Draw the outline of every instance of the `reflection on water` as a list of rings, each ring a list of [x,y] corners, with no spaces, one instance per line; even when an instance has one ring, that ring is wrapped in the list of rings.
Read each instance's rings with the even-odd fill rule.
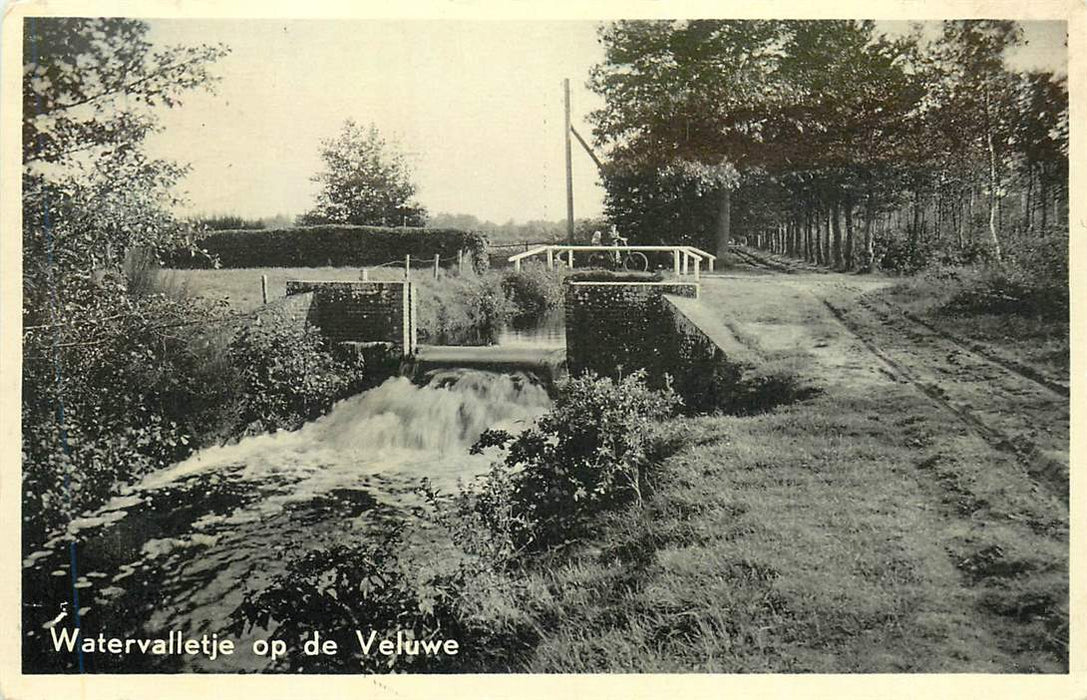
[[[512,326],[504,328],[498,333],[495,344],[502,346],[526,346],[542,348],[565,348],[565,319],[562,307],[549,311],[545,316],[522,328]]]
[[[372,533],[393,519],[407,518],[420,501],[413,491],[423,476],[445,491],[488,468],[494,455],[468,455],[468,448],[487,427],[519,431],[543,414],[550,403],[546,391],[523,375],[445,369],[432,375],[425,387],[412,384],[407,378],[391,378],[379,387],[338,403],[329,414],[295,431],[253,437],[228,446],[205,449],[185,461],[148,476],[95,513],[74,521],[70,531],[77,541],[79,614],[84,633],[145,636],[180,630],[189,635],[220,633],[247,589],[259,589],[285,568],[286,556]],[[46,624],[62,614],[61,626],[75,627],[67,543],[59,540],[24,561],[24,589],[33,604],[24,608],[26,671],[72,670],[73,655],[53,653]],[[180,668],[176,659],[128,659],[113,668],[92,655],[84,658],[90,670],[139,670],[191,670],[201,668],[200,657],[188,658]],[[210,662],[204,670],[257,670],[244,664],[262,661],[247,653]]]
[[[447,333],[421,337],[420,341],[425,344],[432,345],[463,346],[515,346],[534,347],[544,349],[565,347],[565,326],[563,309],[559,307],[548,312],[540,318],[535,318],[523,323],[514,322],[491,333],[482,333],[477,330],[460,333]]]

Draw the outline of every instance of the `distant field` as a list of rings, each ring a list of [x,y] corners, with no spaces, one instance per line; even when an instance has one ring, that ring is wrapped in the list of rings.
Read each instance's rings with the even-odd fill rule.
[[[195,295],[211,299],[225,299],[232,309],[243,311],[253,310],[261,306],[261,275],[267,275],[269,300],[285,297],[286,280],[354,281],[360,279],[360,267],[276,268],[271,267],[209,270],[164,270],[163,273],[172,284],[188,290]],[[370,268],[370,279],[379,280],[403,279],[403,268],[384,268]],[[415,274],[430,274],[419,269]]]

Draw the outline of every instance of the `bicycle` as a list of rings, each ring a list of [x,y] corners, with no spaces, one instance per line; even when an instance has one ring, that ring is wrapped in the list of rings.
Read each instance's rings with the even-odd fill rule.
[[[613,251],[594,251],[589,258],[589,266],[612,270],[622,270],[630,272],[648,272],[649,264],[648,259],[641,251],[625,251],[615,250]],[[629,246],[628,238],[616,237],[613,244],[619,246]]]

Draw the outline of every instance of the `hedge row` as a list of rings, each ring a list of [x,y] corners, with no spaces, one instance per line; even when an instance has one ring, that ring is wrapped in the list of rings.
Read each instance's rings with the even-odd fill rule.
[[[488,267],[487,238],[479,233],[453,229],[421,228],[397,228],[339,225],[322,225],[278,230],[239,230],[216,232],[194,242],[207,256],[185,250],[172,251],[164,256],[164,263],[170,268],[212,268],[216,259],[222,268],[279,267],[368,266],[403,260],[409,254],[421,261],[430,260],[438,253],[447,265],[455,262],[458,250],[466,250],[471,256],[471,262],[478,271]]]

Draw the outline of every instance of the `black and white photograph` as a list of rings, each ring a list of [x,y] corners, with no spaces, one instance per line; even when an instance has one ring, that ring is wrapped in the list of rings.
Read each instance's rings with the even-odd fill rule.
[[[1052,698],[1074,686],[1071,485],[1070,228],[1084,229],[1070,176],[1069,9],[1023,18],[1012,12],[947,18],[929,2],[905,18],[720,17],[657,5],[575,19],[528,14],[338,17],[122,15],[85,3],[69,15],[33,7],[5,17],[5,70],[22,94],[5,94],[5,129],[21,109],[21,165],[5,160],[5,204],[5,334],[16,354],[5,359],[4,519],[18,608],[8,648],[21,679],[132,674],[519,675],[523,682],[553,674],[816,675],[1057,679]]]

